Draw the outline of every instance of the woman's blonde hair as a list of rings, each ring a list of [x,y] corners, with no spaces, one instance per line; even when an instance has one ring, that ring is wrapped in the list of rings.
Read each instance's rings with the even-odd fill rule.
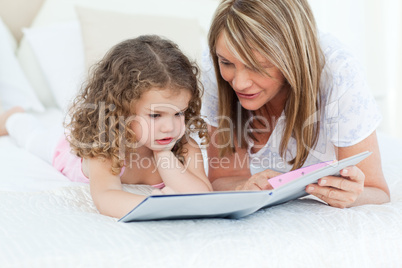
[[[123,41],[115,46],[93,67],[89,78],[82,88],[80,93],[75,99],[69,111],[71,119],[66,126],[69,132],[67,138],[75,154],[82,158],[102,157],[112,161],[112,174],[119,174],[123,165],[127,152],[135,152],[135,134],[129,127],[136,101],[140,99],[143,93],[153,88],[162,89],[168,89],[178,92],[185,90],[191,93],[189,107],[185,112],[186,134],[175,146],[172,150],[178,158],[182,160],[185,153],[183,146],[187,141],[186,136],[192,132],[198,131],[201,138],[207,139],[207,131],[205,122],[200,118],[201,97],[202,91],[198,79],[199,70],[195,64],[190,62],[188,58],[183,54],[175,43],[154,35],[149,35]]]
[[[229,117],[234,121],[220,120],[218,129],[230,129],[230,123],[241,129],[249,118],[249,114],[243,107],[239,118],[235,108],[239,102],[231,86],[221,76],[219,72],[219,64],[216,52],[216,43],[220,34],[224,34],[229,50],[241,61],[247,66],[254,68],[260,73],[269,76],[255,57],[255,52],[260,54],[278,68],[284,76],[290,90],[285,107],[286,124],[280,146],[280,154],[284,158],[290,137],[295,137],[297,144],[297,155],[289,163],[293,165],[293,169],[301,167],[307,158],[310,149],[314,147],[318,140],[319,122],[320,92],[319,87],[321,74],[324,64],[324,58],[318,39],[315,21],[307,0],[223,0],[218,7],[214,16],[208,37],[209,46],[215,69],[219,92],[219,112],[220,118]],[[231,140],[232,134],[225,131],[219,131],[218,136],[218,144],[233,144]],[[235,146],[220,148],[220,156],[235,152]],[[246,138],[243,134],[239,141],[242,148],[247,148]],[[255,140],[254,136],[250,134],[251,138]],[[248,133],[243,131],[237,133]]]

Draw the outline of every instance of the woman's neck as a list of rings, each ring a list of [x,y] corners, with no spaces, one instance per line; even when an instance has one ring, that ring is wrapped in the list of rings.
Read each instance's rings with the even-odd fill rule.
[[[263,117],[270,121],[274,120],[272,121],[276,121],[281,115],[284,109],[285,109],[286,103],[288,99],[290,90],[288,85],[285,85],[279,93],[272,99],[259,109],[254,112],[254,115]]]

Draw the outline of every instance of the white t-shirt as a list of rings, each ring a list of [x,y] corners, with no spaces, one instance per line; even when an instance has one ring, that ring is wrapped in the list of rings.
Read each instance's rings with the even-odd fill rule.
[[[326,60],[320,83],[324,110],[321,114],[320,130],[317,145],[311,150],[304,166],[310,165],[320,162],[336,159],[334,146],[341,147],[347,147],[358,143],[370,135],[378,126],[382,118],[378,107],[368,87],[363,70],[355,57],[343,47],[337,39],[328,34],[321,34],[320,41]],[[267,143],[256,154],[250,151],[254,144],[249,144],[250,167],[251,175],[266,169],[271,169],[281,172],[290,171],[292,167],[280,155],[279,150],[286,120],[284,113],[282,113]],[[201,81],[204,87],[204,93],[201,112],[208,124],[218,127],[218,92],[214,69],[208,50],[203,52]],[[290,160],[296,155],[296,139],[290,138],[285,159]]]

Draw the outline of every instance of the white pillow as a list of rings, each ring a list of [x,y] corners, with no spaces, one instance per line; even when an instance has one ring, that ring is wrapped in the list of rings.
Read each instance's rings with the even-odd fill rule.
[[[87,67],[98,61],[114,45],[126,39],[135,37],[146,34],[155,34],[163,36],[177,43],[182,51],[193,60],[200,57],[200,28],[197,19],[180,18],[165,16],[133,14],[94,9],[83,7],[77,7],[76,9],[80,20],[85,50],[85,60]]]
[[[4,21],[3,21],[1,17],[0,18],[0,25],[2,34],[1,38],[2,42],[8,42],[9,44],[12,48],[14,52],[16,51],[17,47],[17,41]]]
[[[70,22],[53,24],[45,27],[40,27],[29,29],[24,29],[24,33],[27,41],[31,47],[44,76],[45,80],[54,99],[57,105],[60,109],[65,110],[78,91],[84,79],[84,56],[82,40],[80,28],[78,21],[72,21]]]
[[[197,19],[202,27],[205,35],[209,28],[209,25],[216,8],[219,4],[219,0],[145,0],[116,0],[112,1],[108,0],[45,0],[41,8],[32,24],[32,27],[44,26],[50,23],[67,21],[77,18],[74,8],[78,5],[94,8],[119,12],[124,12],[148,15],[154,15],[173,16],[179,18],[188,18]]]
[[[45,0],[40,10],[31,25],[30,29],[73,20],[78,20],[75,10],[75,5],[83,5],[95,8],[99,8],[123,12],[134,12],[138,14],[173,16],[179,18],[184,18],[197,19],[202,27],[201,35],[204,40],[206,36],[213,13],[218,4],[218,0],[171,0],[167,1],[161,0],[116,0],[112,1],[108,0]],[[47,81],[49,80],[42,71],[39,63],[34,54],[33,50],[27,40],[24,36],[21,41],[17,54],[19,62],[42,104],[46,107],[56,107],[57,105],[49,85]]]
[[[206,43],[206,37],[212,17],[219,3],[217,0],[167,0],[116,0],[112,1],[108,0],[45,0],[41,8],[33,22],[31,27],[37,27],[47,25],[56,22],[62,22],[77,19],[77,15],[74,9],[77,5],[105,10],[135,14],[181,18],[197,20],[200,26],[197,32],[202,44]],[[196,58],[200,57],[202,49],[197,53]]]
[[[2,108],[5,110],[17,105],[21,106],[27,110],[39,112],[43,112],[45,109],[36,96],[34,91],[27,79],[20,65],[14,52],[14,48],[11,40],[10,39],[10,32],[1,19],[0,21],[0,93],[0,101],[2,104]]]
[[[45,107],[55,107],[57,106],[53,97],[50,90],[38,61],[38,60],[34,54],[33,50],[24,35],[22,39],[21,39],[19,48],[17,52],[17,57],[22,69],[25,73],[27,78],[32,86],[37,97],[40,101]]]

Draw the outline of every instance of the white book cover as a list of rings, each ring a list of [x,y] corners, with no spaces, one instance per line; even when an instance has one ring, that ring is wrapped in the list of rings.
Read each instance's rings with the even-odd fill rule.
[[[356,165],[372,153],[367,151],[339,161],[334,161],[324,162],[292,171],[272,178],[268,180],[274,189],[261,191],[230,191],[184,194],[162,195],[150,195],[142,202],[126,215],[118,221],[123,222],[174,219],[209,218],[240,218],[251,214],[260,209],[280,204],[307,195],[305,188],[308,184],[315,183],[322,177],[333,175],[339,175],[339,171],[346,167]]]

